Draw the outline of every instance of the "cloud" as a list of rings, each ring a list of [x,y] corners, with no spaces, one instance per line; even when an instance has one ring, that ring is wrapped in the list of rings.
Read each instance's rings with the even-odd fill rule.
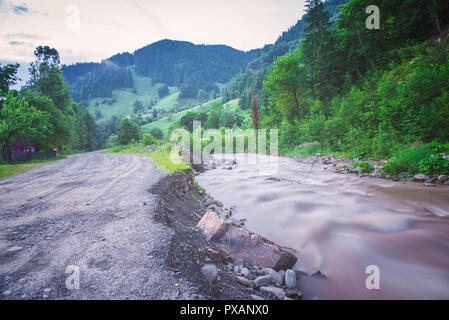
[[[14,6],[13,9],[16,14],[21,15],[22,13],[26,13],[29,12],[29,9],[23,5],[17,5],[19,6]]]
[[[23,46],[32,47],[33,45],[32,43],[24,41],[19,41],[13,40],[15,41],[11,41],[10,40],[9,45],[16,46]]]
[[[40,40],[49,39],[49,37],[46,37],[35,34],[17,33],[13,33],[15,34],[6,34],[4,37],[4,39],[21,39],[36,40]]]

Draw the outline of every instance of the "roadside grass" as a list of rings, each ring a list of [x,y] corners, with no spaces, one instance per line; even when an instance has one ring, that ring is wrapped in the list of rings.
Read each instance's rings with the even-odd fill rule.
[[[40,166],[41,165],[58,161],[64,159],[66,159],[68,155],[75,154],[83,153],[85,152],[68,148],[62,152],[61,152],[59,156],[51,158],[45,159],[34,159],[30,161],[24,162],[10,162],[0,161],[0,178],[3,178],[7,176],[26,171]]]
[[[112,154],[116,153],[129,154],[139,154],[144,155],[152,159],[157,168],[165,172],[171,174],[175,172],[187,170],[191,169],[190,166],[182,162],[182,158],[177,152],[173,152],[175,163],[171,159],[172,149],[177,147],[170,144],[166,144],[160,147],[158,150],[150,152],[151,151],[143,151],[141,148],[144,146],[138,144],[135,145],[118,146],[103,152],[105,154]]]
[[[0,179],[8,176],[12,175],[29,170],[39,166],[40,165],[34,164],[36,165],[28,164],[1,164],[0,167]]]

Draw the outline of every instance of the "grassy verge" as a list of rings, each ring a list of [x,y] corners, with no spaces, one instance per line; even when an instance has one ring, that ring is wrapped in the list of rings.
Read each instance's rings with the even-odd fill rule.
[[[146,151],[142,150],[143,146],[141,145],[136,145],[118,146],[113,148],[109,150],[104,151],[103,153],[108,154],[116,153],[129,154],[139,154],[147,156],[152,159],[157,168],[170,174],[177,171],[182,171],[190,169],[191,167],[181,161],[181,157],[176,153],[173,153],[175,158],[175,162],[171,161],[171,156],[172,150],[174,146],[169,144],[165,144],[155,151]]]
[[[60,154],[59,156],[51,158],[39,160],[40,159],[35,159],[30,161],[24,162],[10,162],[12,163],[4,162],[0,162],[0,178],[4,178],[4,177],[25,171],[32,169],[41,165],[54,162],[59,160],[66,159],[68,155],[79,153],[83,153],[81,151],[70,149],[68,149]]]
[[[39,166],[37,164],[31,165],[33,164],[3,164],[1,165],[0,166],[0,178],[1,178],[29,170]]]

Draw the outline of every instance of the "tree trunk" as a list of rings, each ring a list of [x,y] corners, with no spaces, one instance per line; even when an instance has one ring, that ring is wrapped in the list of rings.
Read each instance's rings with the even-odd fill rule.
[[[440,25],[438,13],[436,0],[432,0],[433,5],[434,9],[434,23],[437,30],[440,35],[442,34],[441,28]]]
[[[299,102],[297,96],[296,91],[293,91],[293,94],[295,101],[296,112],[298,120],[300,120],[300,113]]]
[[[3,161],[10,162],[12,161],[12,153],[10,145],[10,143],[8,142],[3,145],[2,146],[2,155]]]

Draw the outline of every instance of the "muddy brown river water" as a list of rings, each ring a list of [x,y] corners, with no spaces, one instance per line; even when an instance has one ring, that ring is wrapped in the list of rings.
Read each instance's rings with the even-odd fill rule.
[[[320,270],[327,278],[301,277],[300,286],[306,299],[433,299],[449,299],[449,186],[427,187],[417,183],[405,183],[334,173],[332,166],[325,170],[321,164],[312,165],[291,158],[281,157],[259,156],[257,165],[254,154],[245,159],[243,155],[237,155],[238,165],[232,170],[226,170],[217,165],[217,169],[200,174],[196,179],[213,197],[222,201],[226,207],[233,207],[233,216],[239,219],[247,219],[245,226],[279,244],[298,250],[298,262],[294,268],[310,274]],[[367,277],[366,266],[377,265],[380,272],[380,289],[368,290],[365,285]]]

